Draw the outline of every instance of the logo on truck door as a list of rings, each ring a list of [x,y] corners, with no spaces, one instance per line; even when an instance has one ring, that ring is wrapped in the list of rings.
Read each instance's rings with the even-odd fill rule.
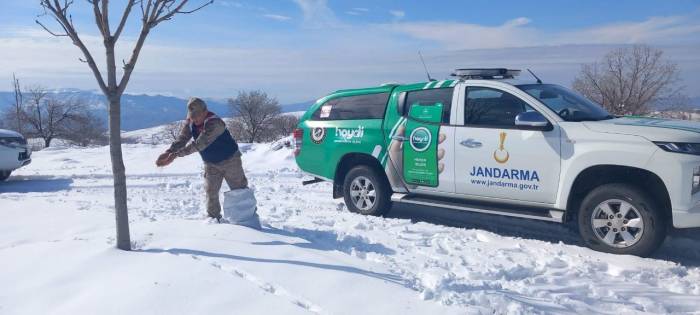
[[[500,135],[500,144],[497,150],[495,150],[493,154],[493,159],[494,157],[495,161],[501,164],[505,164],[509,159],[510,158],[509,153],[505,148],[504,146],[507,135],[507,133],[505,132],[501,132]]]
[[[430,146],[432,140],[432,136],[430,132],[426,127],[420,127],[413,130],[410,135],[409,142],[411,146],[415,151],[420,152],[426,151]]]
[[[318,144],[322,143],[325,138],[326,134],[325,128],[319,127],[315,128],[313,128],[311,132],[311,137],[312,141],[316,144]]]

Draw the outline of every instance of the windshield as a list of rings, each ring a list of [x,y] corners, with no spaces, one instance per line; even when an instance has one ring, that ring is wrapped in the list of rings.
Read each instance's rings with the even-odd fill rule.
[[[537,99],[560,116],[564,121],[595,121],[615,118],[599,105],[589,100],[573,91],[557,85],[547,84],[529,84],[516,86]]]

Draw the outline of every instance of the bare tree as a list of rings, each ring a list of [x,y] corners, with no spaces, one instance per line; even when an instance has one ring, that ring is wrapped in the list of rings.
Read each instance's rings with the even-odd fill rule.
[[[600,104],[613,114],[624,115],[644,115],[650,113],[654,105],[667,99],[677,97],[682,92],[682,88],[678,86],[680,80],[678,68],[676,64],[664,58],[663,51],[644,45],[635,45],[614,50],[609,53],[600,61],[583,65],[580,72],[573,82],[573,88],[588,98]]]
[[[245,141],[242,139],[247,139],[245,126],[240,117],[235,117],[231,119],[226,121],[227,128],[233,137],[238,141],[239,139]]]
[[[651,112],[650,116],[662,118],[666,118],[687,120],[691,120],[693,116],[693,110],[689,96],[682,94],[678,94],[673,96],[667,97],[660,100],[654,104],[657,110]]]
[[[162,133],[162,137],[168,142],[173,142],[177,140],[183,127],[186,125],[186,121],[178,121],[170,123],[164,126]]]
[[[161,127],[161,129],[151,135],[150,144],[162,144],[171,143],[177,140],[183,127],[186,125],[186,121],[178,121],[172,122]],[[138,139],[142,142],[144,141],[149,141],[145,139]]]
[[[23,133],[23,122],[22,118],[23,106],[23,97],[19,81],[13,72],[13,80],[12,78],[14,97],[15,101],[14,106],[14,115],[13,119],[16,123],[15,128],[16,131],[21,134]]]
[[[265,140],[263,137],[265,132],[270,126],[276,116],[280,114],[281,108],[277,100],[268,96],[265,92],[258,90],[248,92],[244,91],[240,92],[237,97],[228,101],[232,116],[243,124],[243,140],[249,142],[260,142]]]
[[[85,147],[91,145],[107,145],[108,141],[106,123],[103,119],[88,111],[87,108],[83,108],[82,112],[72,117],[66,125],[63,138],[77,145]]]
[[[48,147],[53,137],[45,137],[44,129],[45,121],[42,117],[43,110],[42,109],[47,101],[48,93],[45,89],[39,86],[28,87],[27,91],[29,98],[23,111],[17,115],[22,116],[21,120],[25,121],[31,130],[28,133],[29,136],[41,138],[44,140],[44,147]]]
[[[12,82],[14,98],[14,102],[11,107],[8,107],[0,113],[0,124],[5,128],[12,129],[22,134],[24,133],[24,129],[26,122],[22,118],[23,109],[24,103],[23,96],[19,81],[13,72]]]
[[[121,142],[121,97],[126,89],[142,49],[149,34],[156,26],[165,21],[171,20],[176,14],[189,14],[197,11],[211,4],[214,0],[210,0],[192,9],[187,9],[188,0],[125,0],[124,10],[113,33],[112,31],[109,10],[109,0],[86,0],[91,4],[97,28],[102,36],[106,60],[106,77],[103,77],[101,69],[97,65],[90,51],[82,40],[72,21],[71,7],[74,0],[40,0],[40,4],[46,15],[50,16],[60,27],[60,32],[53,31],[38,20],[36,22],[52,35],[60,37],[68,37],[72,42],[82,53],[84,57],[81,61],[87,63],[109,104],[109,134],[110,152],[114,182],[115,211],[117,230],[117,248],[130,251],[131,247],[129,232],[125,168],[123,160]],[[141,27],[134,47],[130,57],[124,62],[121,78],[118,78],[115,47],[126,25],[131,12],[136,6],[140,7]]]
[[[291,135],[297,126],[299,122],[299,118],[293,115],[288,115],[283,114],[274,118],[271,126],[273,138],[269,140],[277,140],[284,137]]]
[[[33,87],[28,90],[29,99],[20,115],[27,124],[27,134],[33,137],[44,139],[44,147],[50,147],[52,140],[60,137],[66,138],[78,131],[70,132],[79,128],[75,124],[89,119],[86,104],[82,99],[76,98],[68,98],[62,99],[50,94],[43,87]]]

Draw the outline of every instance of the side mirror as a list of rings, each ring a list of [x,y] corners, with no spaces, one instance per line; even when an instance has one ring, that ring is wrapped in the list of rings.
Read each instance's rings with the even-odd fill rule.
[[[515,119],[515,126],[521,129],[532,130],[538,130],[545,131],[552,130],[552,126],[546,118],[540,113],[536,111],[529,111],[518,114]]]

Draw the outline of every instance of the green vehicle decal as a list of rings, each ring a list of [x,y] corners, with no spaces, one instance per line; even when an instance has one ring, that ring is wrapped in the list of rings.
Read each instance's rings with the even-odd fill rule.
[[[443,103],[437,103],[435,104],[411,104],[406,125],[407,145],[404,142],[403,175],[406,183],[425,186],[434,187],[438,187],[437,146],[440,124],[442,117]]]
[[[391,159],[387,151],[392,143],[392,138],[399,129],[406,124],[406,119],[397,109],[400,96],[403,92],[413,91],[425,89],[451,87],[457,84],[457,80],[445,80],[403,85],[390,85],[361,89],[340,90],[320,99],[301,117],[298,127],[303,130],[302,149],[296,159],[298,166],[304,171],[326,179],[334,179],[337,167],[343,157],[349,154],[363,154],[375,157],[382,167],[386,170]],[[331,120],[316,120],[312,119],[313,114],[329,101],[341,97],[373,94],[390,93],[389,99],[383,119]]]

